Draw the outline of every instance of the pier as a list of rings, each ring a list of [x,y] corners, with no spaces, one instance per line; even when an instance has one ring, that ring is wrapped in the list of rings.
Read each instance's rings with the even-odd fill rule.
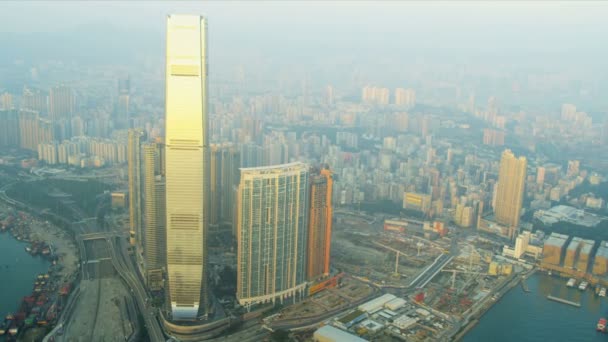
[[[561,303],[569,305],[580,308],[581,306],[580,302],[576,302],[570,301],[562,298],[551,296],[553,295],[549,295],[548,294],[547,299]]]

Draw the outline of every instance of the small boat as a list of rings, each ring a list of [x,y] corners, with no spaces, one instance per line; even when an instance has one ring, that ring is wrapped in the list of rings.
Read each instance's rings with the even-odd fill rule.
[[[19,329],[16,322],[14,321],[13,321],[10,326],[9,330],[8,331],[9,335],[14,336],[18,334]]]
[[[575,287],[576,285],[576,279],[572,278],[570,278],[566,284],[567,287]]]
[[[587,289],[588,283],[587,281],[582,281],[578,288],[579,290],[583,291]]]
[[[596,329],[597,331],[602,332],[606,332],[606,325],[608,321],[604,318],[600,318],[597,324]]]
[[[5,319],[0,325],[0,336],[4,335],[6,333],[12,322],[11,320],[7,319]]]
[[[603,286],[600,290],[599,295],[601,297],[605,297],[606,295],[606,291],[608,290],[604,287]]]

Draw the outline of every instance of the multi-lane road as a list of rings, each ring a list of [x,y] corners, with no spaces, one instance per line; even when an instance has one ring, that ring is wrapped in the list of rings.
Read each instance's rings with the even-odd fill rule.
[[[125,254],[120,238],[108,239],[112,257],[112,261],[116,270],[129,286],[137,304],[139,310],[143,317],[148,334],[151,341],[156,342],[164,341],[165,339],[159,322],[155,310],[149,307],[148,295],[136,274],[136,271],[130,261],[129,256]]]

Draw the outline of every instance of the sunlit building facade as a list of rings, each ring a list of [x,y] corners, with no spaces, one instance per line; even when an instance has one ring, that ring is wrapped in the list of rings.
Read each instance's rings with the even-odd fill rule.
[[[293,298],[304,293],[306,285],[306,252],[307,246],[309,173],[307,165],[302,163],[293,163],[266,167],[246,168],[241,169],[241,177],[238,194],[237,229],[238,252],[237,257],[237,300],[241,305],[248,306],[260,303],[282,301],[287,298]]]
[[[163,270],[165,263],[165,254],[166,250],[165,241],[165,182],[162,170],[162,154],[163,145],[155,143],[150,143],[142,145],[143,163],[143,186],[144,222],[144,266],[146,281],[150,290],[158,290],[162,288],[163,284]]]
[[[127,156],[129,187],[129,211],[130,217],[129,224],[131,240],[131,244],[136,246],[138,260],[141,260],[143,253],[142,210],[142,203],[141,160],[141,144],[144,132],[138,129],[133,129],[128,132]]]
[[[308,262],[307,271],[309,280],[313,280],[320,277],[329,275],[330,271],[330,255],[332,224],[332,206],[331,202],[333,182],[331,171],[327,169],[323,169],[317,174],[310,175],[310,198],[308,240]]]
[[[167,273],[172,320],[194,320],[205,317],[208,313],[207,263],[206,236],[208,227],[209,159],[207,127],[207,23],[205,18],[199,16],[183,15],[170,15],[167,20],[166,63],[166,185]]]
[[[5,92],[0,94],[0,110],[10,110],[14,108],[13,99],[12,95],[7,92]]]
[[[210,204],[211,208],[210,213],[210,229],[218,229],[221,225],[232,226],[235,206],[234,187],[238,186],[240,159],[240,152],[236,145],[228,142],[223,144],[211,144],[210,151]]]
[[[24,87],[21,99],[20,109],[36,111],[42,113],[46,113],[48,110],[47,99],[47,95],[43,93],[37,89],[32,89]]]
[[[26,110],[20,110],[18,115],[19,125],[19,140],[21,148],[36,151],[38,150],[38,144],[50,142],[54,140],[53,127],[50,121],[40,118],[38,112]]]
[[[66,86],[58,86],[50,89],[49,98],[49,112],[51,121],[56,135],[59,140],[68,139],[72,136],[71,129],[71,120],[75,110],[75,98],[73,90]]]
[[[411,107],[415,106],[416,98],[415,91],[412,89],[397,88],[396,90],[395,88],[395,104],[399,106]]]
[[[522,207],[526,175],[527,162],[525,157],[517,157],[508,149],[503,152],[500,163],[499,171],[499,175],[496,193],[495,218],[498,223],[505,225],[510,229],[510,237],[514,239],[516,230],[519,225],[520,213]]]

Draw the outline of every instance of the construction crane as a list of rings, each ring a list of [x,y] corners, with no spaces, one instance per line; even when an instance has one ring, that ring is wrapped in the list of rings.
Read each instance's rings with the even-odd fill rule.
[[[420,242],[419,242],[416,244],[417,248],[417,255],[419,258],[420,254],[421,248],[424,247],[424,244]]]
[[[451,288],[454,289],[455,289],[455,281],[456,273],[472,274],[477,275],[487,275],[487,273],[483,272],[476,272],[460,270],[452,269],[443,269],[442,272],[452,272],[452,284]]]
[[[469,257],[469,266],[468,270],[471,271],[472,271],[473,267],[473,253],[477,255],[481,261],[482,257],[482,255],[477,251],[475,247],[471,245],[466,245],[470,248]]]
[[[423,243],[425,243],[436,249],[440,250],[442,254],[443,253],[445,254],[449,253],[444,247],[439,244],[429,240],[416,236],[411,236],[414,238],[418,240]]]
[[[393,275],[393,276],[397,277],[400,275],[398,271],[399,262],[399,258],[402,253],[405,257],[410,256],[398,250],[393,248],[374,241],[373,243],[379,246],[387,249],[396,253],[395,268]]]

